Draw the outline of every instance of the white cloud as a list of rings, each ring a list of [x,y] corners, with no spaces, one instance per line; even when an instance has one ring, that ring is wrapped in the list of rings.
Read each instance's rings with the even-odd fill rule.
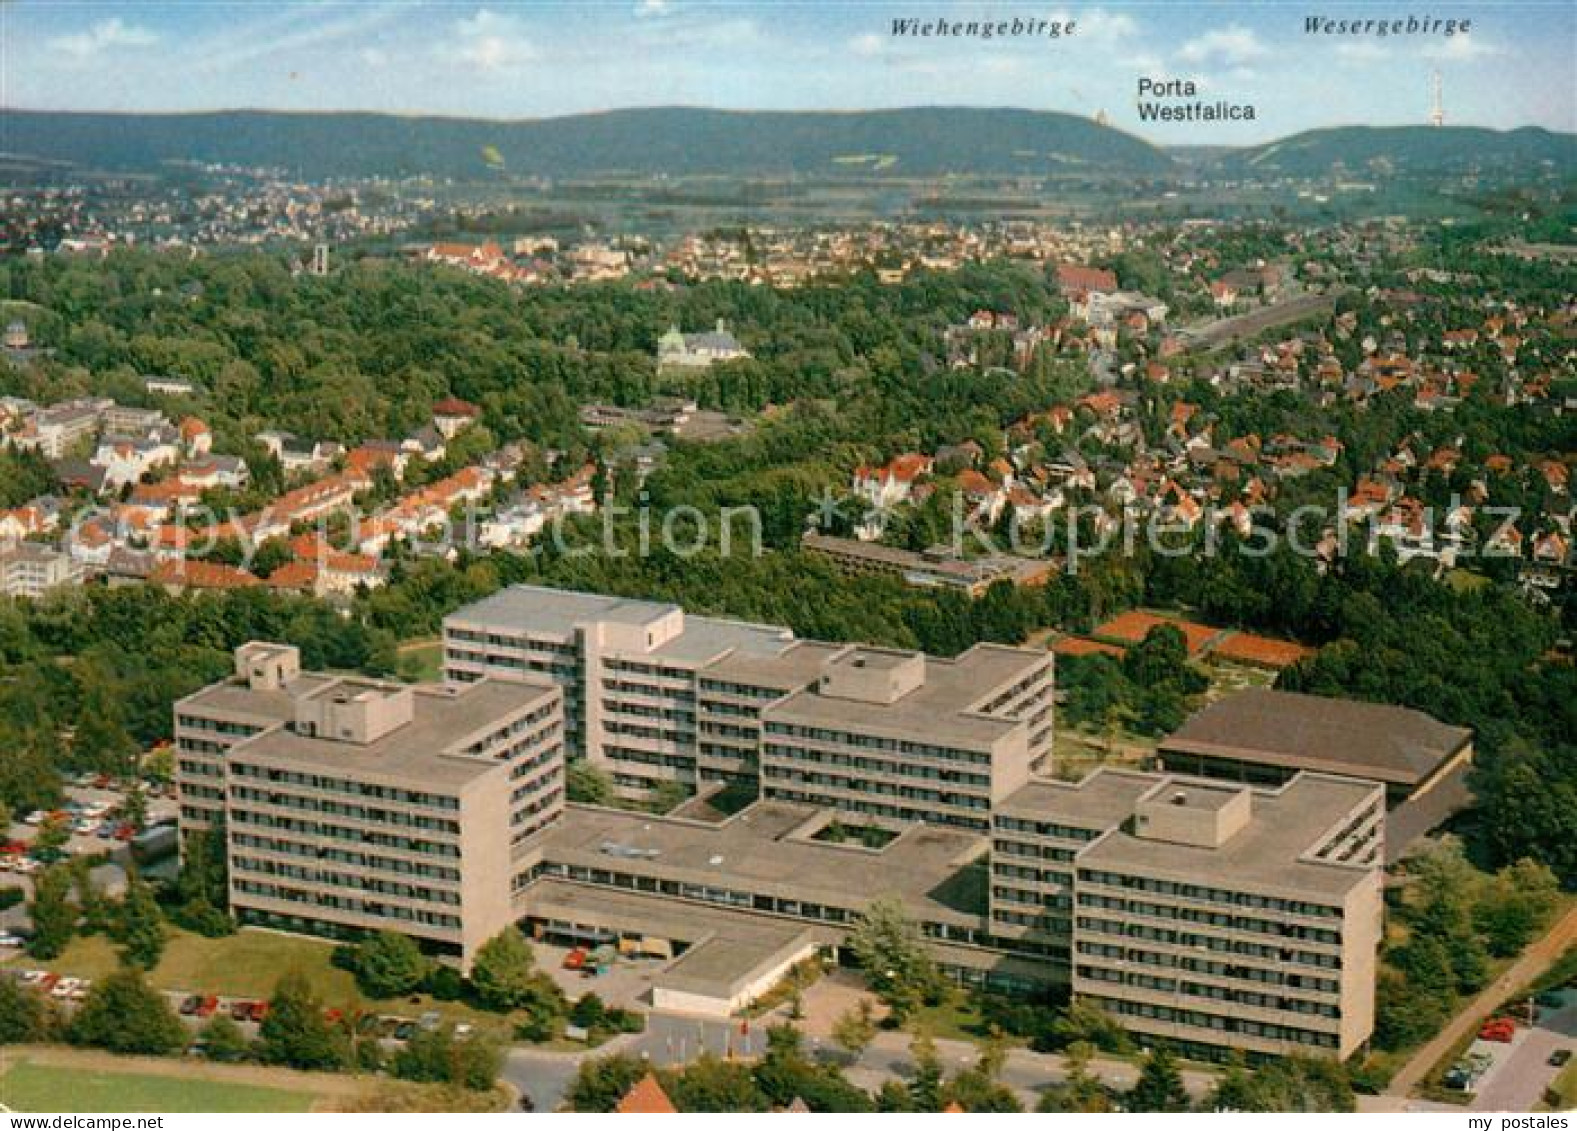
[[[867,33],[852,38],[849,42],[849,49],[856,55],[868,58],[882,54],[885,46],[885,41],[883,37],[875,33]]]
[[[1138,33],[1138,23],[1127,13],[1113,13],[1100,8],[1095,8],[1071,17],[1076,21],[1075,38],[1086,41],[1109,42],[1127,38]]]
[[[1370,40],[1360,40],[1352,42],[1344,42],[1337,45],[1335,49],[1336,56],[1344,60],[1358,62],[1370,62],[1382,60],[1390,57],[1389,48]]]
[[[1497,55],[1501,53],[1498,47],[1465,33],[1460,33],[1424,47],[1423,54],[1427,57],[1446,61],[1467,62]]]
[[[54,50],[78,60],[85,60],[96,57],[108,50],[119,47],[142,47],[154,44],[159,37],[147,29],[130,25],[117,17],[99,21],[83,32],[52,38],[47,45]]]
[[[211,72],[235,71],[259,58],[290,56],[293,60],[346,40],[362,40],[396,19],[403,9],[399,3],[351,9],[344,18],[323,20],[310,10],[289,9],[278,18],[249,23],[193,48],[193,68]]]
[[[1241,66],[1268,55],[1269,51],[1252,30],[1235,24],[1226,28],[1213,30],[1184,43],[1177,53],[1181,60],[1196,64],[1223,64]]]
[[[497,71],[516,67],[535,58],[538,52],[526,36],[520,23],[512,17],[501,15],[487,8],[481,8],[471,17],[459,20],[456,25],[456,31],[461,41],[460,54],[464,60],[484,70]]]

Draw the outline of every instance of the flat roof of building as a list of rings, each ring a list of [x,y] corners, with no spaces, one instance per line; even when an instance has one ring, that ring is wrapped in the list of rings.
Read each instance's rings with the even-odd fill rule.
[[[517,585],[508,587],[452,613],[449,619],[459,622],[569,636],[577,626],[598,621],[609,621],[634,625],[648,624],[670,614],[676,606],[656,602],[530,585]]]
[[[268,730],[233,747],[229,758],[263,762],[283,768],[312,769],[394,781],[410,786],[460,786],[498,770],[501,764],[491,759],[446,755],[470,736],[513,714],[534,708],[561,693],[552,685],[489,678],[462,685],[374,685],[408,691],[414,695],[412,720],[365,744],[316,736],[308,737],[284,726]],[[286,692],[263,695],[324,694],[346,684],[351,691],[375,681],[316,679],[310,689],[300,687],[310,676],[292,682]]]
[[[710,677],[746,685],[780,689],[785,691],[796,690],[815,680],[832,659],[850,650],[852,646],[800,640],[775,655],[770,656],[741,651],[734,652],[707,666],[702,673],[703,678]]]
[[[1002,815],[1102,831],[1133,814],[1138,800],[1153,790],[1160,778],[1155,774],[1100,767],[1076,783],[1047,779],[1034,779],[1015,791],[995,807],[995,812]]]
[[[602,621],[643,627],[680,612],[684,617],[684,631],[645,654],[690,665],[702,665],[734,652],[771,656],[783,652],[795,642],[789,629],[714,617],[685,615],[677,604],[517,584],[453,613],[449,619],[460,624],[533,632],[568,639],[578,627]]]
[[[655,648],[652,654],[662,658],[699,665],[737,654],[773,657],[781,654],[795,643],[792,632],[788,629],[712,617],[686,615],[683,633]]]
[[[1047,658],[1045,653],[981,643],[951,660],[925,656],[925,674],[923,684],[889,704],[822,695],[813,686],[772,705],[768,713],[773,721],[874,733],[921,742],[974,746],[987,745],[1021,725],[1013,720],[972,713],[972,709],[998,688],[1011,684]],[[894,659],[894,653],[862,648],[849,653],[846,660],[863,660],[870,666]]]
[[[185,705],[194,709],[252,722],[255,726],[286,722],[294,718],[296,697],[333,684],[337,677],[316,673],[301,673],[288,687],[275,690],[252,689],[242,680],[231,678],[202,688],[178,702],[177,707]]]
[[[1394,784],[1413,785],[1428,778],[1472,740],[1471,730],[1442,723],[1422,712],[1394,706],[1252,688],[1232,694],[1202,709],[1159,745],[1161,754],[1172,752],[1277,766],[1290,770],[1308,770],[1351,775]]]
[[[1339,899],[1373,872],[1373,868],[1320,861],[1309,857],[1345,817],[1374,796],[1379,786],[1370,782],[1306,772],[1274,791],[1244,787],[1252,796],[1252,813],[1246,825],[1217,847],[1204,847],[1139,837],[1121,825],[1091,843],[1078,857],[1079,867],[1125,869],[1195,884],[1243,887],[1270,893],[1311,895]],[[1183,790],[1224,792],[1221,787],[1158,774],[1150,794],[1164,796]]]
[[[983,836],[940,826],[912,825],[879,850],[817,841],[793,834],[828,811],[779,801],[758,801],[720,824],[664,817],[613,809],[569,805],[560,821],[534,839],[545,856],[559,862],[678,880],[682,882],[767,893],[804,902],[847,907],[886,895],[898,896],[920,918],[978,927],[986,908],[954,895],[957,873],[984,853],[988,841]]]

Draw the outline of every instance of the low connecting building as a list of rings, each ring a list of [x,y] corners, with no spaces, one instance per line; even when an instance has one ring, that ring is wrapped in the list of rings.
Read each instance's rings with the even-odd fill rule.
[[[380,927],[404,931],[467,962],[480,942],[513,921],[541,939],[610,946],[663,959],[652,993],[656,1007],[723,1016],[749,1003],[807,955],[838,950],[875,899],[898,899],[952,976],[1010,992],[1067,991],[1099,1003],[1127,1027],[1196,1052],[1352,1054],[1371,1032],[1386,813],[1384,784],[1306,768],[1277,783],[1227,783],[1178,773],[1101,770],[1073,783],[1050,778],[1052,669],[1049,653],[982,645],[949,660],[901,651],[796,640],[784,629],[690,616],[673,605],[520,587],[455,613],[445,623],[447,685],[415,687],[301,672],[294,649],[255,643],[238,651],[235,677],[182,700],[176,711],[182,817],[188,829],[224,829],[234,909],[248,920],[345,936]],[[669,814],[563,803],[566,761],[582,758],[606,768],[628,796],[674,781],[700,796]],[[729,814],[710,803],[722,788],[743,802]]]

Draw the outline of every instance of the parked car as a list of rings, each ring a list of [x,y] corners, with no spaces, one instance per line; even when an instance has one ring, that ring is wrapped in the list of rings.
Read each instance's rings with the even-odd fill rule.
[[[1481,1028],[1478,1035],[1481,1040],[1499,1043],[1511,1043],[1516,1031],[1516,1023],[1512,1018],[1499,1017],[1486,1022]]]
[[[63,977],[58,980],[50,990],[51,996],[61,999],[69,999],[81,984],[81,980],[73,977]]]
[[[0,948],[5,948],[9,949],[22,947],[26,941],[22,936],[9,931],[0,930]]]
[[[394,1040],[407,1041],[417,1033],[418,1029],[416,1022],[408,1020],[402,1020],[396,1027],[393,1033]]]
[[[1564,1066],[1572,1059],[1572,1050],[1568,1048],[1560,1048],[1553,1051],[1547,1059],[1547,1065],[1558,1068]]]
[[[437,1011],[427,1011],[422,1014],[418,1020],[419,1027],[426,1031],[434,1031],[442,1024],[442,1016]]]
[[[187,1016],[196,1015],[204,1000],[202,995],[192,994],[183,999],[178,1008],[180,1014]]]
[[[230,1004],[230,1015],[232,1019],[238,1022],[250,1021],[254,1002],[244,999],[237,999]]]
[[[588,955],[586,948],[576,947],[568,952],[563,961],[563,968],[567,970],[579,970],[585,965]]]
[[[212,1017],[219,1007],[219,998],[215,995],[207,995],[202,997],[200,1003],[195,1012],[195,1016],[205,1019]]]

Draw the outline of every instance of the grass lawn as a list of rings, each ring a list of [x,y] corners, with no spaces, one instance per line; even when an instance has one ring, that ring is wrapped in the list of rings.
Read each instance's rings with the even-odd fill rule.
[[[1457,593],[1469,593],[1483,588],[1491,584],[1490,578],[1480,574],[1464,569],[1453,569],[1446,574],[1445,579],[1446,583]]]
[[[400,645],[397,654],[396,674],[402,679],[411,682],[435,682],[440,679],[442,671],[443,647],[441,640],[411,641]]]
[[[1547,1090],[1547,1097],[1556,1100],[1550,1110],[1563,1112],[1577,1110],[1577,1060],[1566,1066]]]
[[[316,1097],[308,1092],[202,1079],[190,1076],[139,1071],[114,1072],[39,1065],[24,1060],[13,1064],[0,1077],[0,1102],[17,1111],[63,1113],[124,1112],[306,1112],[312,1107]]]
[[[911,1033],[923,1032],[937,1040],[980,1041],[991,1036],[991,1029],[975,1004],[967,994],[953,993],[938,1005],[922,1007],[905,1020],[902,1028]],[[1003,1034],[1002,1039],[1008,1046],[1022,1046],[1028,1043],[1022,1038]]]

